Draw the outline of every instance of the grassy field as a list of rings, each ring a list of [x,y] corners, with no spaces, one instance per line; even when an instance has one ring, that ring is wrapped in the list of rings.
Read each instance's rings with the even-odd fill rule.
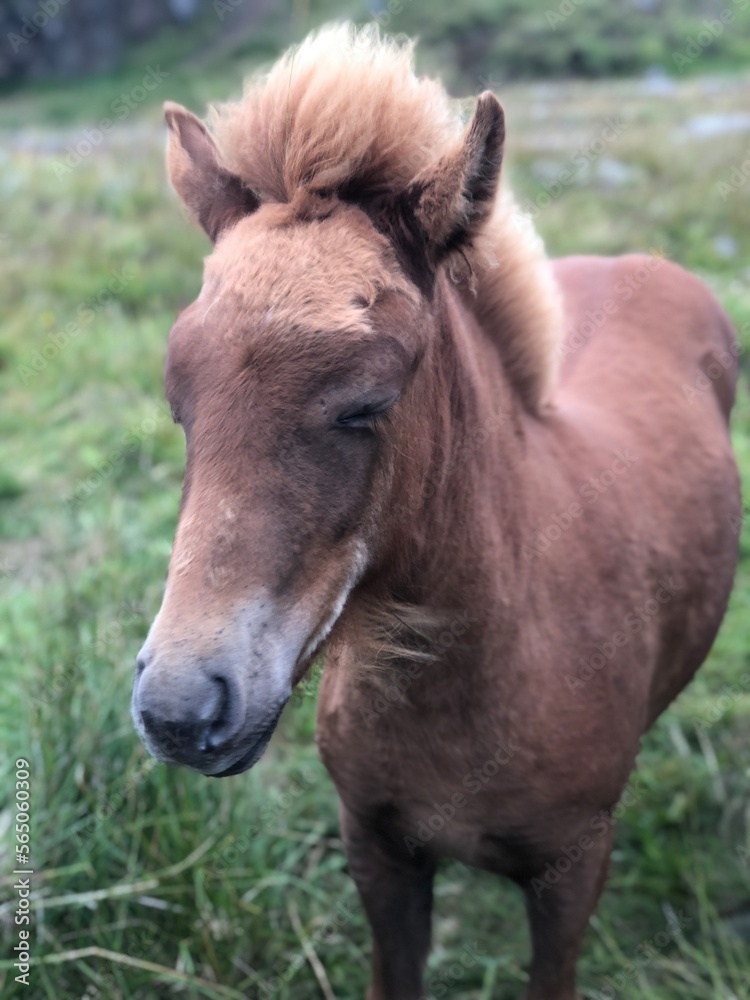
[[[149,70],[146,61],[115,80],[14,96],[0,108],[0,195],[3,205],[0,287],[4,315],[0,336],[0,576],[4,597],[0,617],[1,730],[7,741],[0,788],[9,788],[16,757],[30,760],[35,923],[31,989],[16,984],[9,960],[0,961],[1,996],[47,1000],[189,998],[361,999],[369,977],[369,936],[339,849],[335,794],[314,750],[314,682],[296,694],[263,762],[250,773],[220,782],[153,763],[135,736],[128,713],[133,659],[159,603],[177,514],[184,444],[162,401],[161,373],[166,337],[175,314],[197,294],[207,240],[189,225],[163,179],[160,101],[186,98],[199,113],[207,99],[239,91],[240,61],[195,76],[174,69],[98,141],[94,131]],[[706,667],[646,739],[620,813],[611,876],[580,963],[585,1000],[615,997],[655,1000],[749,1000],[750,989],[750,526],[745,523],[739,576],[726,622]],[[658,249],[701,275],[716,292],[741,332],[743,371],[733,435],[746,482],[750,476],[750,178],[750,75],[688,79],[515,85],[500,90],[508,115],[508,162],[516,187],[554,254]],[[522,994],[528,950],[521,898],[512,886],[457,865],[446,865],[437,884],[434,948],[427,977],[435,998],[512,1000]],[[12,899],[11,814],[6,800],[0,813],[0,878]],[[3,957],[17,940],[11,903],[0,904]],[[326,972],[324,985],[314,971],[314,954]]]

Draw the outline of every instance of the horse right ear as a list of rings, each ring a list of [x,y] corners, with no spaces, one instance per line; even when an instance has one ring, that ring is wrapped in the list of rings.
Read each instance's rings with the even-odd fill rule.
[[[244,184],[240,177],[227,170],[221,163],[219,151],[211,135],[201,121],[184,107],[171,102],[165,102],[164,111],[169,131],[167,155],[167,169],[171,184],[190,211],[214,243],[222,231],[232,226],[242,217],[255,211],[261,205],[258,196]]]

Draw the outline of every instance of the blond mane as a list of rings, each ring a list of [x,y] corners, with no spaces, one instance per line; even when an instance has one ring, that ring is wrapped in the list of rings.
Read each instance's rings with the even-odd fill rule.
[[[361,193],[399,192],[420,172],[456,148],[463,135],[465,120],[440,83],[415,76],[412,44],[382,37],[376,25],[357,30],[346,24],[322,29],[282,56],[266,75],[248,80],[242,99],[212,108],[212,126],[225,164],[265,201],[289,203],[300,190],[333,192],[354,187]],[[482,324],[495,335],[509,375],[530,412],[538,412],[549,400],[555,383],[558,342],[562,329],[561,305],[542,242],[502,184],[489,223],[464,260],[446,262],[453,280],[467,286],[467,299]]]

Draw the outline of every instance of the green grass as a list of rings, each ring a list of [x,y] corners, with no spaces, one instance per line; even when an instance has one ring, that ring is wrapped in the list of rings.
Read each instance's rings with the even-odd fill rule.
[[[7,788],[16,756],[31,760],[36,919],[32,991],[15,985],[7,961],[0,965],[0,993],[39,1000],[266,997],[301,1000],[322,996],[302,945],[315,948],[338,1000],[362,997],[368,980],[370,938],[345,869],[338,837],[335,795],[314,750],[314,686],[296,695],[263,762],[248,774],[220,782],[152,763],[135,736],[128,714],[133,659],[160,599],[177,513],[183,457],[182,436],[159,407],[165,340],[175,313],[197,293],[207,241],[187,223],[163,178],[163,137],[157,108],[144,105],[69,173],[54,170],[63,150],[119,91],[103,85],[83,120],[3,137],[0,190],[4,205],[0,276],[4,318],[0,335],[0,568],[4,597],[0,620],[1,731],[8,737],[1,786]],[[611,877],[586,943],[580,976],[585,1000],[613,996],[654,1000],[750,999],[750,686],[750,531],[745,523],[740,568],[727,620],[706,666],[646,738],[619,824]],[[715,140],[684,136],[685,124],[700,114],[743,111],[750,105],[750,78],[690,80],[659,97],[628,81],[515,86],[501,92],[509,114],[509,165],[522,201],[533,207],[564,168],[573,176],[536,216],[552,252],[616,252],[657,247],[698,273],[717,291],[750,349],[750,181],[724,200],[717,187],[747,155],[748,133],[728,133]],[[521,899],[510,885],[450,863],[437,882],[435,940],[429,975],[434,994],[468,1000],[510,1000],[522,994],[528,950]],[[750,398],[746,352],[733,433],[746,484],[750,475]],[[2,123],[49,122],[51,94],[16,95],[2,111]],[[628,126],[600,154],[570,166],[577,150],[592,148],[608,117],[620,114]],[[12,866],[8,802],[0,814],[0,876],[8,890]],[[222,72],[215,69],[193,84],[194,107],[221,90]],[[8,908],[0,908],[4,956],[16,939]],[[122,279],[102,306],[85,305],[111,284],[115,273]],[[236,89],[235,65],[224,72],[224,92]],[[176,96],[167,80],[158,98]]]

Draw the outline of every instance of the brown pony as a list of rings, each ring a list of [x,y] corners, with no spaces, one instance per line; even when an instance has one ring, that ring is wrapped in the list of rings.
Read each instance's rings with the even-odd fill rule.
[[[737,557],[738,479],[727,430],[737,374],[734,332],[714,298],[697,279],[657,255],[548,261],[533,230],[499,183],[504,137],[503,111],[492,93],[483,94],[465,131],[440,85],[413,75],[410,48],[344,27],[323,31],[286,56],[238,102],[217,109],[211,134],[188,110],[167,104],[169,177],[214,244],[198,299],[183,312],[170,334],[165,391],[188,442],[184,493],[163,603],[138,660],[132,714],[145,744],[155,756],[217,777],[241,773],[261,758],[294,685],[325,649],[318,732],[320,750],[340,795],[345,852],[375,936],[372,1000],[416,1000],[424,994],[422,974],[429,946],[433,877],[439,857],[450,856],[513,879],[526,894],[533,950],[528,1000],[573,1000],[578,949],[604,881],[611,847],[611,812],[623,791],[643,734],[705,660],[725,611]]]

